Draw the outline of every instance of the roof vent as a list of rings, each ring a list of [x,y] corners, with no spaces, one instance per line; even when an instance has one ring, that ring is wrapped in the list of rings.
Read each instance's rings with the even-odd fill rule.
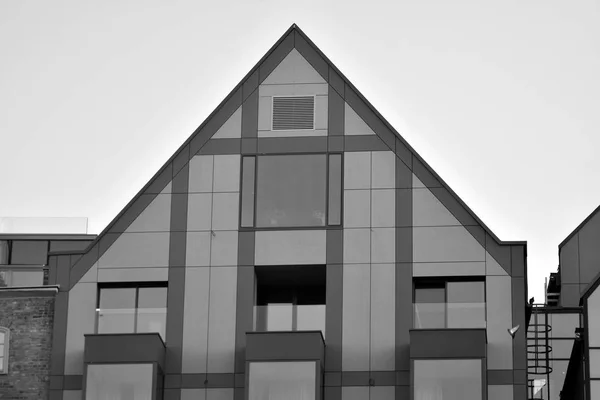
[[[310,130],[314,129],[314,104],[315,100],[314,96],[292,96],[290,97],[273,97],[273,121],[272,130]]]

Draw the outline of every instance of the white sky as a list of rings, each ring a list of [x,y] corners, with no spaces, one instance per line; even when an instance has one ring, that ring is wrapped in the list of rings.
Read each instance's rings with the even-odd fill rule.
[[[210,1],[165,1],[1,0],[0,5],[0,167],[3,172],[0,191],[0,216],[26,216],[89,217],[89,233],[99,233],[117,214],[276,41],[295,22],[303,30],[474,211],[503,240],[528,240],[529,294],[542,302],[544,278],[558,266],[558,245],[600,202],[600,157],[595,157],[600,147],[600,0],[539,0],[449,1],[445,0],[379,1]]]

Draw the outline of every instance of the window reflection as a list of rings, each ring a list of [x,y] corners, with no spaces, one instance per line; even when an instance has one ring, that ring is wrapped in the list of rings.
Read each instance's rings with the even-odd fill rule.
[[[251,362],[249,368],[249,400],[280,399],[307,400],[314,400],[316,396],[316,362]]]
[[[326,211],[326,154],[317,155],[287,156],[270,156],[258,157],[257,178],[256,213],[256,227],[279,227],[324,226]]]
[[[153,373],[153,364],[91,364],[87,366],[86,391],[86,400],[152,400]]]
[[[481,360],[477,359],[465,360],[414,360],[414,400],[481,400],[483,391],[482,380],[482,367]]]

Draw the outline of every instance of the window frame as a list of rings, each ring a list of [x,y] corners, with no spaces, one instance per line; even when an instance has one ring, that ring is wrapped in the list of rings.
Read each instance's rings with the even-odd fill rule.
[[[483,285],[483,299],[485,323],[487,327],[487,293],[486,276],[448,276],[446,277],[419,277],[413,278],[412,293],[413,315],[413,329],[463,329],[461,328],[449,328],[448,319],[448,282],[481,282]],[[438,289],[443,287],[444,291],[444,328],[414,328],[414,314],[415,312],[414,305],[420,303],[416,303],[416,293],[417,289]],[[476,329],[484,329],[482,328],[473,328]],[[463,328],[467,330],[471,328]]]
[[[6,327],[0,326],[0,332],[4,334],[4,339],[2,343],[4,351],[0,355],[0,375],[8,375],[9,359],[10,335],[10,330]]]
[[[316,113],[317,109],[316,104],[316,95],[272,95],[271,100],[270,119],[271,117],[270,124],[271,132],[283,132],[306,131],[315,131],[316,129],[315,125],[316,121]],[[274,129],[274,106],[275,98],[290,98],[293,97],[313,97],[313,121],[312,128],[308,129]]]
[[[96,305],[96,313],[101,309],[100,307],[101,293],[103,289],[135,289],[135,307],[133,328],[133,332],[128,333],[137,333],[138,324],[139,294],[140,288],[166,288],[167,290],[165,310],[167,309],[168,301],[168,295],[169,289],[167,281],[149,281],[147,282],[110,282],[98,283]],[[95,329],[94,331],[97,335],[99,326],[99,320],[96,314],[95,322]],[[161,338],[166,344],[166,337],[163,339],[161,334]],[[165,327],[165,337],[166,335],[166,325]]]
[[[344,185],[344,152],[311,152],[283,153],[279,153],[257,154],[252,154],[242,155],[240,165],[240,185],[239,189],[240,197],[238,215],[238,223],[240,231],[261,231],[284,230],[304,230],[327,229],[343,229],[344,201],[343,202]],[[298,226],[278,226],[260,227],[256,226],[258,206],[257,197],[258,181],[259,177],[258,173],[259,157],[286,156],[294,157],[297,156],[309,156],[311,155],[325,155],[325,223],[322,225]],[[340,177],[338,198],[339,204],[339,223],[330,223],[331,197],[332,197],[330,175],[332,157],[339,157],[340,169]],[[254,179],[252,183],[252,193],[244,193],[244,160],[253,158],[254,166]],[[243,225],[245,195],[252,195],[252,225]]]
[[[487,365],[485,358],[478,358],[471,357],[467,358],[458,358],[460,359],[452,358],[415,358],[410,360],[411,365],[410,376],[411,381],[410,386],[411,397],[409,398],[414,398],[416,391],[416,383],[415,385],[416,374],[415,363],[422,361],[452,360],[469,361],[479,361],[481,369],[481,390],[482,388],[481,398],[482,400],[487,398],[486,394],[488,389],[487,374]]]

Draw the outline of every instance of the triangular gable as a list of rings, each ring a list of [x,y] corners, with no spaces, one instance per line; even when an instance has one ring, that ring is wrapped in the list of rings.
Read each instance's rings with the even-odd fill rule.
[[[373,135],[375,134],[371,128],[365,123],[363,119],[359,117],[357,113],[352,109],[353,108],[346,103],[345,102],[344,123],[345,130],[344,133],[346,135]]]
[[[298,51],[298,50],[294,48],[288,54],[266,79],[261,84],[300,84],[327,83],[319,74]]]
[[[233,114],[218,130],[212,137],[212,139],[237,138],[241,138],[241,126],[242,110],[240,106]]]
[[[241,136],[244,137],[245,117],[240,108],[245,101],[257,102],[256,91],[261,83],[277,82],[282,74],[291,70],[302,80],[315,80],[327,82],[329,86],[351,111],[351,121],[356,121],[354,115],[380,139],[386,147],[393,151],[406,167],[414,173],[417,185],[429,188],[444,206],[462,223],[478,242],[484,246],[506,271],[510,271],[510,246],[503,244],[422,159],[394,129],[294,23],[289,29],[214,111],[166,163],[161,169],[94,241],[83,256],[71,268],[71,285],[75,284],[97,260],[131,224],[149,204],[147,194],[159,194],[170,181],[175,179],[180,172],[186,174],[189,160],[216,134],[223,138],[237,137],[238,120],[241,125]],[[521,244],[525,242],[510,242]]]

